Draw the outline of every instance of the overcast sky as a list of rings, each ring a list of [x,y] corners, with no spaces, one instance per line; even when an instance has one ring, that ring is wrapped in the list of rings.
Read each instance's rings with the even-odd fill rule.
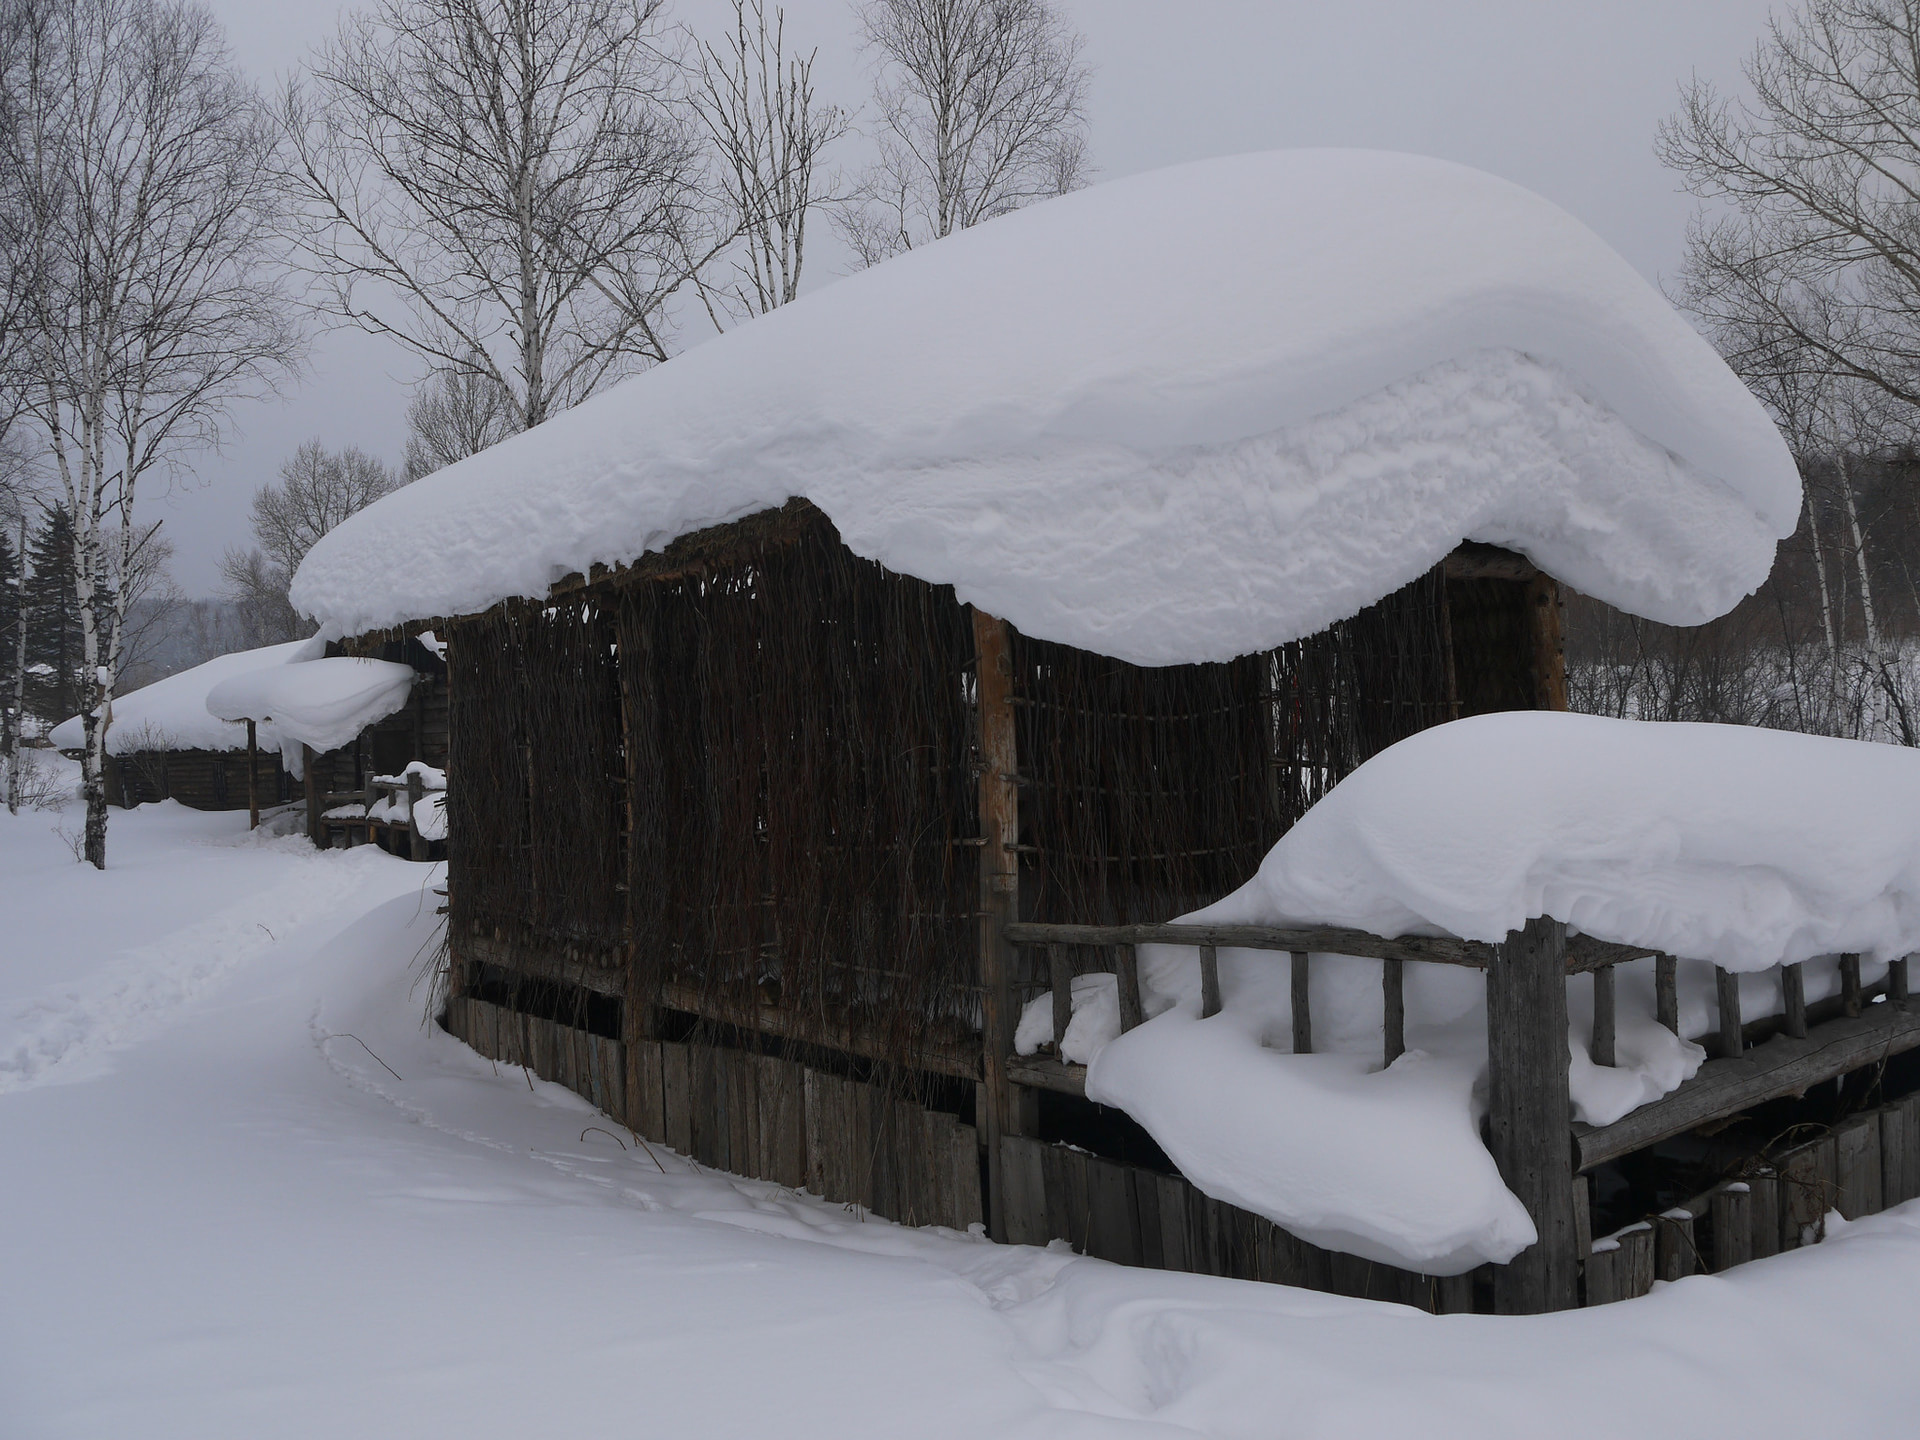
[[[1534,189],[1574,212],[1656,282],[1677,267],[1690,203],[1650,154],[1654,128],[1673,107],[1677,82],[1693,71],[1727,84],[1767,22],[1767,0],[1242,0],[1073,0],[1065,6],[1085,35],[1092,68],[1092,152],[1101,177],[1111,177],[1216,154],[1305,145],[1349,145],[1416,151],[1472,164]],[[358,334],[334,333],[316,341],[305,380],[280,401],[248,405],[234,415],[241,433],[223,454],[203,456],[148,513],[164,517],[176,548],[175,577],[190,596],[213,593],[222,550],[247,538],[247,500],[303,439],[317,437],[332,449],[352,444],[398,463],[414,366],[399,348]],[[263,82],[288,72],[335,23],[336,9],[281,0],[212,0],[239,63]],[[788,42],[820,48],[816,80],[824,97],[854,108],[865,99],[869,80],[854,46],[849,0],[788,0]],[[675,0],[677,18],[711,35],[724,0]],[[809,287],[832,282],[846,265],[844,254],[822,247],[810,253]]]

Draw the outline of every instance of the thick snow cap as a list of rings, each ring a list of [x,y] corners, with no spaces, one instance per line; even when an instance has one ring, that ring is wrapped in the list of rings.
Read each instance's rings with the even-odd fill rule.
[[[401,663],[349,657],[333,657],[239,675],[216,686],[206,695],[206,710],[226,720],[271,720],[290,773],[299,778],[302,772],[302,744],[322,753],[346,744],[367,726],[386,718],[406,704],[415,676],[411,668]]]
[[[1516,548],[1574,587],[1653,620],[1696,624],[1726,611],[1763,579],[1801,504],[1796,469],[1768,416],[1702,338],[1608,246],[1561,209],[1510,183],[1455,164],[1388,152],[1304,150],[1209,160],[1114,181],[986,223],[832,285],[620,385],[541,426],[380,500],[318,543],[294,579],[293,602],[337,635],[483,609],[508,596],[542,597],[560,575],[630,561],[689,532],[805,496],[827,513],[855,552],[955,591],[1031,634],[1148,665],[1226,659],[1320,630],[1414,579],[1465,538]]]
[[[265,668],[279,667],[321,650],[318,642],[302,640],[223,655],[113,699],[113,720],[107,735],[107,752],[116,756],[151,750],[191,750],[230,751],[244,749],[247,741],[245,725],[223,720],[209,713],[205,703],[211,688],[228,679]],[[55,726],[48,737],[58,749],[78,749],[85,743],[81,717],[75,715]],[[271,750],[278,742],[263,732],[257,742]]]

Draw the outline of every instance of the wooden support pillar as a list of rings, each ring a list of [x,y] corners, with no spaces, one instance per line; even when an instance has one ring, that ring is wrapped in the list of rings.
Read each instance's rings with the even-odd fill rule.
[[[423,862],[429,858],[429,843],[420,833],[416,816],[416,808],[424,798],[424,783],[418,772],[409,772],[407,776],[408,819],[409,833],[409,852],[411,860]]]
[[[322,818],[322,792],[316,764],[318,758],[310,746],[302,745],[303,779],[306,807],[308,836],[315,846],[325,848]]]
[[[1550,576],[1537,571],[1527,583],[1527,600],[1532,649],[1532,664],[1535,686],[1535,709],[1566,711],[1569,707],[1564,641],[1563,600],[1560,585]]]
[[[1655,956],[1656,1020],[1675,1034],[1679,1033],[1677,982],[1677,958],[1669,954],[1659,953]]]
[[[250,830],[258,827],[260,820],[257,774],[257,744],[256,723],[252,718],[246,721],[247,733],[247,788]]]
[[[1404,961],[1396,959],[1383,960],[1383,1064],[1389,1066],[1405,1052]]]
[[[1616,1064],[1616,992],[1614,966],[1605,964],[1592,972],[1593,993],[1590,1056],[1595,1065],[1611,1067]]]
[[[1018,856],[1017,743],[1012,698],[1011,638],[1005,622],[977,608],[973,609],[980,767],[977,801],[980,830],[978,957],[983,1000],[982,1114],[980,1132],[987,1151],[989,1229],[994,1239],[1006,1240],[1001,1135],[1020,1133],[1020,1121],[1004,1066],[1012,1051],[1016,1004],[1013,988],[1015,955],[1004,928],[1019,917]]]
[[[1291,952],[1291,1000],[1293,1053],[1298,1054],[1312,1053],[1312,1040],[1310,998],[1310,965],[1308,952]]]
[[[1744,1052],[1742,1012],[1738,976],[1722,967],[1716,967],[1716,981],[1720,1058],[1739,1058]]]
[[[1789,1037],[1803,1039],[1807,1036],[1807,1019],[1803,968],[1800,963],[1782,965],[1782,984],[1785,1031]]]
[[[1567,1037],[1565,925],[1543,916],[1507,936],[1487,974],[1490,1148],[1504,1182],[1526,1208],[1539,1234],[1535,1244],[1495,1271],[1495,1309],[1502,1314],[1532,1314],[1571,1308],[1577,1303],[1578,1242],[1575,1226]]]
[[[1202,995],[1201,1014],[1203,1019],[1221,1013],[1221,998],[1216,948],[1210,945],[1199,947],[1199,959],[1201,974],[1201,991]]]
[[[1065,945],[1053,944],[1047,947],[1049,961],[1055,1052],[1064,1059],[1062,1047],[1071,1020],[1072,1010],[1071,990],[1073,971],[1069,954]]]
[[[1145,1019],[1139,978],[1136,948],[1129,943],[1116,946],[1116,972],[1120,1029],[1123,1033],[1140,1025]]]

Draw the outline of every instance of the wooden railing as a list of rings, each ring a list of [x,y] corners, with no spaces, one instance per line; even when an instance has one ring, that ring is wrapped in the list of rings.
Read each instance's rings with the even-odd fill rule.
[[[320,824],[346,828],[365,825],[369,842],[374,840],[379,826],[409,834],[409,858],[420,862],[429,859],[429,843],[411,822],[414,808],[430,791],[417,771],[402,776],[374,776],[358,791],[327,793],[319,796]],[[405,819],[388,816],[374,816],[372,812],[383,796],[399,797],[406,796]],[[329,813],[339,808],[359,804],[364,812],[359,816],[340,816]],[[434,793],[443,790],[444,786],[434,786]]]

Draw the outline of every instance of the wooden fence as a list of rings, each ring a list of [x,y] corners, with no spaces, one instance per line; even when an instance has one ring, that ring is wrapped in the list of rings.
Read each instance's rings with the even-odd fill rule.
[[[979,1148],[975,1127],[871,1084],[857,1082],[783,1058],[722,1046],[608,1038],[466,996],[448,1000],[444,1026],[483,1055],[572,1089],[639,1135],[716,1169],[781,1184],[909,1224],[936,1224],[962,1230],[983,1220]]]

